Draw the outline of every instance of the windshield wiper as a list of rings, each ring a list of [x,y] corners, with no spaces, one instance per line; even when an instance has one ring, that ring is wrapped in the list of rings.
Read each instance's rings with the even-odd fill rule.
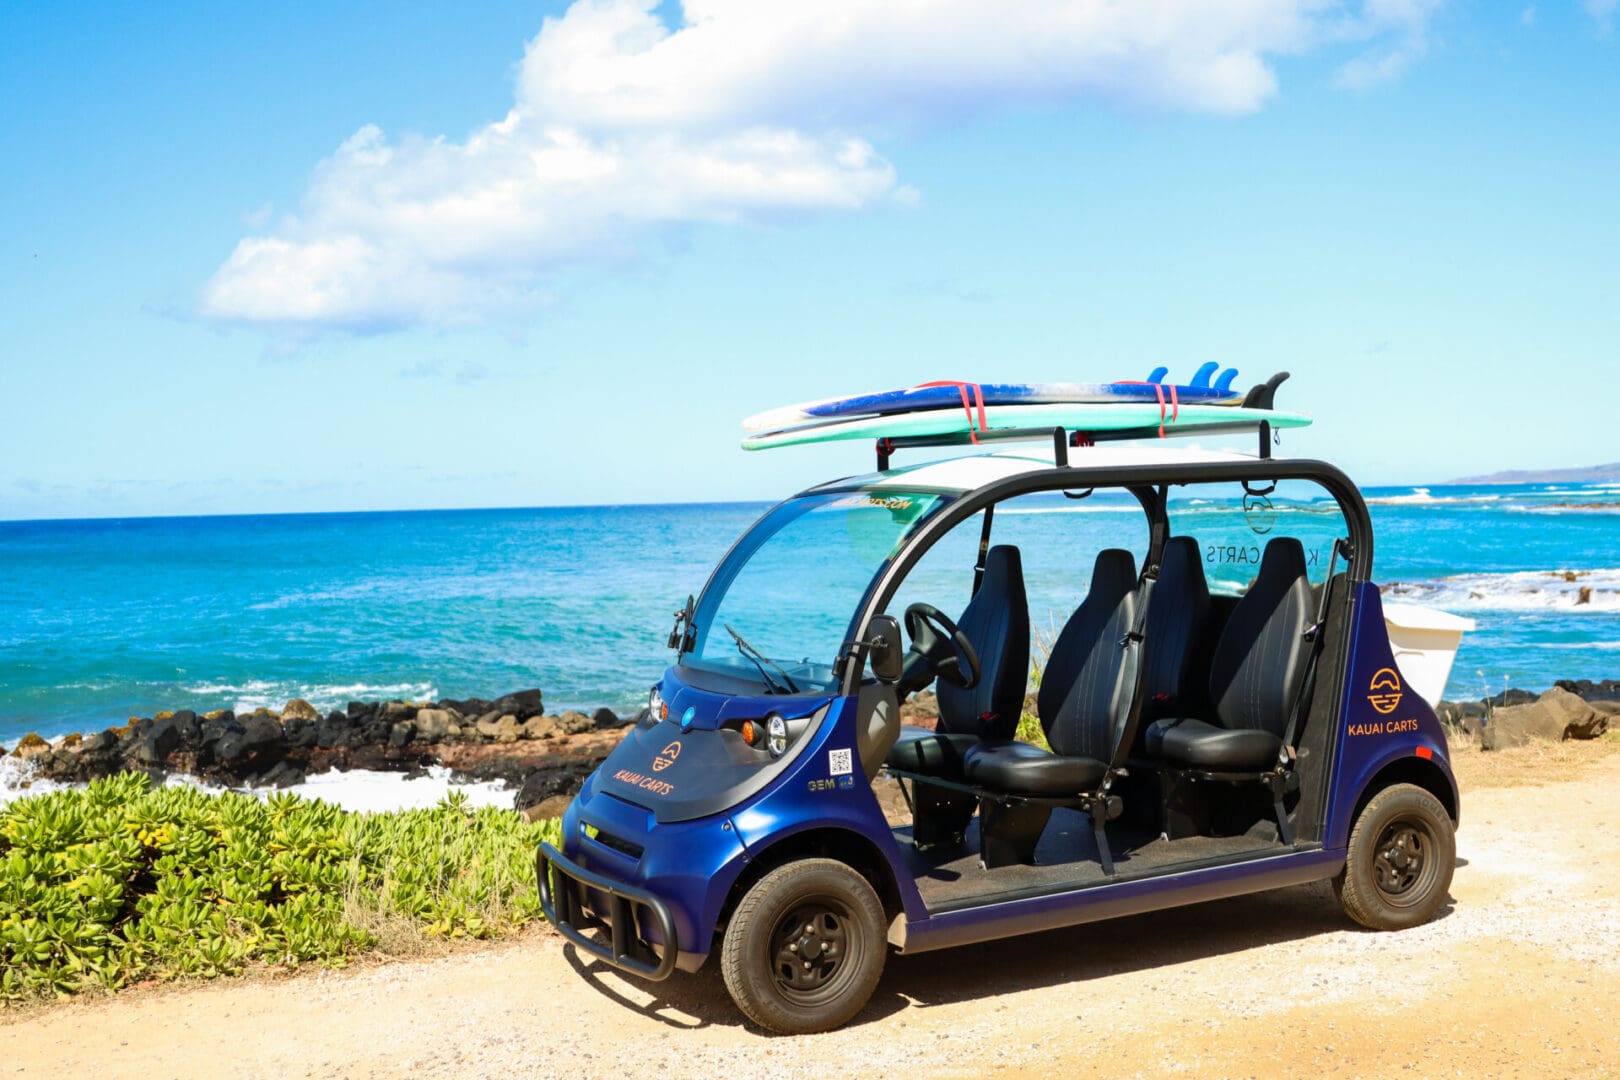
[[[798,689],[789,675],[778,663],[772,660],[746,641],[743,637],[728,624],[723,624],[724,628],[736,642],[740,653],[754,662],[771,693],[776,693],[779,689],[778,685],[771,677],[765,665],[769,665],[781,675],[789,693],[799,693]]]

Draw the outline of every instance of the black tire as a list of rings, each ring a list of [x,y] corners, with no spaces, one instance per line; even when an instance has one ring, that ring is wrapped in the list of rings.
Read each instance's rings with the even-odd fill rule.
[[[1455,836],[1453,822],[1443,806],[1430,792],[1411,784],[1395,784],[1375,795],[1355,821],[1349,841],[1346,866],[1334,883],[1345,912],[1360,925],[1377,930],[1406,929],[1429,921],[1446,901],[1455,866]]]
[[[837,860],[814,858],[791,862],[766,874],[742,898],[725,932],[721,954],[723,979],[736,1006],[757,1025],[777,1034],[805,1034],[835,1029],[851,1019],[868,1001],[882,973],[887,951],[884,909],[872,886],[856,870]]]

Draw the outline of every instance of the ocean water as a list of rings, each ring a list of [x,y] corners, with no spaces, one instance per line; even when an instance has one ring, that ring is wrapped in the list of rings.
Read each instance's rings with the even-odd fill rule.
[[[0,746],[31,730],[47,735],[94,729],[159,710],[276,707],[297,696],[327,710],[354,698],[492,696],[529,685],[542,687],[548,708],[636,708],[670,657],[664,645],[673,612],[765,505],[722,504],[0,523]],[[1368,488],[1377,537],[1375,576],[1390,597],[1441,608],[1478,620],[1458,657],[1447,696],[1474,698],[1510,685],[1540,690],[1559,678],[1620,678],[1620,486]],[[1111,506],[1055,503],[997,520],[1028,546],[1084,520],[1075,548],[1130,517]],[[959,600],[939,594],[938,605],[949,611]]]

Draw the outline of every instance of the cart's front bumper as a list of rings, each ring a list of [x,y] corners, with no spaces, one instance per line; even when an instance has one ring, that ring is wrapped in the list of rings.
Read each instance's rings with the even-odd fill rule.
[[[676,927],[668,906],[649,891],[612,880],[578,865],[548,843],[541,842],[537,855],[537,881],[542,909],[549,922],[579,948],[620,969],[651,980],[664,980],[674,971],[679,953]],[[641,937],[639,911],[661,942],[656,947]],[[586,929],[605,932],[606,938],[586,936]]]

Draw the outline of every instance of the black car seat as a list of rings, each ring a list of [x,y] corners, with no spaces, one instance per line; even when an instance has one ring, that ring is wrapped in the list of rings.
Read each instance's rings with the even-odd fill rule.
[[[1216,723],[1194,718],[1167,718],[1154,721],[1145,732],[1144,747],[1150,756],[1181,765],[1217,772],[1260,772],[1274,768],[1307,670],[1310,645],[1305,633],[1314,612],[1303,549],[1298,539],[1280,536],[1267,543],[1256,580],[1234,608],[1218,640],[1210,665],[1209,692]]]
[[[1130,740],[1137,683],[1137,649],[1129,647],[1139,601],[1134,557],[1123,549],[1107,549],[1098,554],[1088,593],[1061,631],[1044,670],[1037,698],[1038,715],[1053,752],[1023,742],[983,743],[970,749],[964,762],[967,781],[991,792],[1073,800],[1098,790],[1120,753],[1121,742]],[[983,856],[986,866],[1032,861],[1034,845],[1050,811],[1006,815],[1010,828],[998,831],[991,808],[1002,814],[998,800],[981,803]],[[1106,868],[1112,869],[1097,819],[1100,854]]]
[[[982,740],[1011,740],[1021,714],[1029,669],[1030,623],[1019,548],[1000,544],[987,551],[983,579],[956,623],[975,649],[981,667],[977,683],[965,689],[942,679],[935,682],[939,717],[935,731],[906,725],[885,759],[887,764],[900,771],[960,781],[966,752]]]
[[[1207,633],[1212,606],[1198,541],[1190,537],[1172,537],[1166,543],[1160,562],[1160,572],[1147,615],[1143,660],[1145,667],[1141,723],[1145,725],[1157,719],[1190,715],[1203,693],[1198,683],[1208,657]]]

